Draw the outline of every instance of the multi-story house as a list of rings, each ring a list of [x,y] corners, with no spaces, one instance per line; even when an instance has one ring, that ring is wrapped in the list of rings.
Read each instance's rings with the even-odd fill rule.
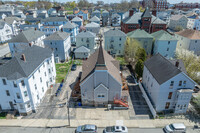
[[[176,31],[177,29],[177,27],[179,27],[183,29],[186,29],[187,27],[188,19],[183,15],[173,15],[173,17],[172,15],[170,19],[169,26],[167,26],[171,29]]]
[[[106,26],[109,25],[109,12],[106,10],[105,9],[102,13],[102,26]]]
[[[6,42],[6,41],[11,39],[13,35],[12,28],[10,25],[3,21],[0,21],[0,42],[2,43]]]
[[[158,18],[153,15],[150,14],[150,12],[149,8],[145,8],[147,9],[142,13],[140,12],[136,12],[135,14],[135,11],[131,9],[130,11],[129,9],[129,17],[123,20],[121,24],[121,30],[126,33],[133,31],[137,29],[142,29],[149,33],[151,33],[161,30],[166,30],[166,25],[168,24],[162,20]]]
[[[54,53],[55,61],[58,62],[63,62],[69,59],[71,50],[71,43],[70,34],[65,32],[58,31],[54,33],[48,37],[44,39],[44,45],[48,47],[53,49]]]
[[[18,34],[18,35],[14,37],[10,40],[9,40],[8,44],[9,44],[10,51],[13,57],[16,53],[17,53],[23,50],[25,46],[32,45],[37,45],[43,47],[44,45],[43,39],[47,38],[46,37],[44,33],[45,32],[38,31],[40,30],[29,29],[24,31],[23,31]]]
[[[78,25],[69,21],[69,22],[62,27],[62,30],[65,32],[70,33],[71,41],[71,43],[75,43],[76,41],[76,36],[78,33],[78,29],[79,31],[78,26]]]
[[[90,51],[92,54],[95,50],[97,46],[96,45],[96,34],[89,31],[84,31],[80,32],[78,35],[77,33],[76,40],[76,46],[77,48],[81,46],[85,46],[86,48],[90,49]]]
[[[161,30],[156,32],[155,32],[151,34],[154,38],[154,42],[153,53],[155,56],[158,52],[159,53],[163,56],[167,58],[174,58],[176,50],[177,42],[178,40],[174,37],[176,36],[172,35],[165,31]]]
[[[121,24],[121,16],[119,14],[115,13],[113,15],[112,13],[111,20],[111,25],[115,27],[122,25]]]
[[[0,65],[0,87],[1,85],[0,94],[0,106],[2,110],[17,110],[21,115],[25,115],[32,112],[36,112],[38,106],[41,102],[46,92],[51,85],[55,84],[56,72],[53,53],[51,49],[43,48],[38,46],[32,45],[34,46],[26,46],[21,52],[16,54],[11,60],[6,63],[2,65]]]
[[[48,16],[47,12],[43,12],[45,13],[41,12],[40,14],[39,12],[37,18],[39,18],[44,19],[48,17]]]
[[[84,46],[79,46],[81,47],[77,47],[74,52],[75,54],[75,58],[78,59],[83,59],[83,60],[88,58],[90,55],[90,49],[88,49],[88,48]]]
[[[100,48],[95,51],[86,61],[83,61],[82,73],[80,82],[81,96],[81,100],[83,105],[90,106],[97,106],[95,107],[102,106],[106,106],[115,102],[115,99],[119,99],[121,98],[122,86],[121,75],[120,77],[119,61],[118,61],[113,58],[105,51],[101,45],[100,44]]]
[[[137,29],[137,30],[130,32],[127,34],[127,39],[128,45],[131,44],[137,44],[141,47],[144,48],[147,54],[147,55],[151,55],[153,42],[153,37],[152,35],[148,33],[144,30]]]
[[[181,49],[180,48],[186,49],[190,51],[192,51],[195,53],[193,54],[200,55],[200,31],[196,30],[188,29],[186,29],[179,32],[177,32],[176,31],[175,36],[177,39],[178,40],[177,47],[177,48]]]
[[[180,60],[176,61],[171,61],[166,59],[166,58],[159,54],[155,55],[149,59],[144,63],[144,68],[143,72],[142,83],[144,87],[150,98],[156,112],[160,112],[169,113],[171,112],[176,113],[186,113],[192,94],[195,84],[195,82],[189,77],[187,75],[184,71],[184,67],[183,63],[180,62]]]
[[[168,5],[167,0],[143,0],[142,3],[144,7],[151,7],[157,10],[164,10],[168,8]]]
[[[81,11],[78,10],[73,12],[75,13],[74,14],[77,16],[82,16],[83,18],[83,20],[88,20],[88,10],[79,10]]]
[[[94,16],[88,21],[93,22],[100,24],[100,19],[96,16]]]
[[[78,27],[81,27],[83,24],[83,20],[79,17],[77,16],[75,17],[70,21],[78,25]]]
[[[199,19],[198,15],[194,15],[187,17],[188,21],[187,26],[188,29],[191,29],[200,30],[200,17]]]
[[[90,31],[96,34],[99,34],[100,30],[100,25],[98,23],[93,22],[86,24],[86,26],[85,27],[87,31]]]
[[[181,2],[176,4],[175,3],[175,8],[178,9],[189,9],[200,8],[200,4],[198,3],[185,3]]]
[[[115,29],[111,29],[104,33],[104,43],[105,41],[104,49],[110,54],[114,56],[117,55],[115,56],[120,56],[124,55],[124,48],[126,40],[126,34],[120,30],[113,28]]]
[[[96,10],[92,12],[91,17],[97,16],[100,20],[101,15],[101,12],[98,10]]]
[[[41,24],[42,24],[44,25],[40,27],[40,30],[46,33],[44,34],[47,36],[48,36],[52,34],[57,31],[61,30],[62,26],[66,24],[67,23],[67,19],[64,17],[49,17],[45,19],[43,19],[41,20]]]

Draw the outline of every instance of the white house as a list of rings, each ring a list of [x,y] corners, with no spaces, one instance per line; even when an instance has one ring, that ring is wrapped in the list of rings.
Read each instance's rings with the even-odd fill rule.
[[[0,87],[1,85],[0,94],[0,108],[3,110],[18,110],[21,115],[25,115],[31,112],[35,112],[38,106],[41,102],[47,90],[50,86],[51,85],[55,84],[56,72],[53,53],[51,49],[43,48],[38,46],[32,45],[34,46],[26,46],[26,47],[21,53],[17,53],[11,60],[6,63],[2,65],[0,65]]]
[[[173,30],[177,30],[177,27],[182,27],[180,28],[186,29],[187,28],[187,24],[188,20],[184,15],[173,15],[173,17],[172,15],[170,19],[169,26],[168,27]]]
[[[65,61],[69,59],[70,55],[69,55],[71,51],[71,42],[70,35],[71,34],[64,32],[59,31],[54,33],[48,37],[44,39],[44,45],[49,47],[53,49],[54,51],[54,55],[56,63],[58,60],[58,62]]]
[[[112,26],[116,27],[121,25],[121,16],[119,14],[115,13],[113,14],[112,14],[111,18],[111,22]]]
[[[177,48],[181,49],[180,48],[186,49],[190,51],[192,51],[195,53],[193,54],[200,55],[200,31],[196,30],[188,29],[184,29],[186,30],[183,30],[179,32],[175,33],[175,37],[177,38],[178,41],[177,46]]]
[[[75,58],[78,59],[87,59],[90,55],[90,49],[88,49],[88,48],[84,46],[79,46],[81,47],[77,47],[74,52],[75,54]]]
[[[90,31],[96,34],[99,34],[100,30],[100,24],[93,22],[86,24],[86,26],[85,27],[87,31]]]
[[[13,34],[11,26],[6,23],[7,22],[1,21],[0,22],[0,42],[3,43],[6,41],[11,39]]]
[[[32,29],[28,29],[28,30],[23,31],[16,36],[14,37],[10,40],[9,40],[8,44],[9,44],[10,51],[13,57],[15,54],[16,53],[22,51],[24,48],[24,46],[33,45],[37,45],[43,47],[44,45],[43,39],[47,38],[46,37],[44,33],[45,32],[43,32],[36,30]]]
[[[155,54],[159,53],[163,56],[167,58],[174,58],[176,50],[177,42],[178,40],[175,38],[176,37],[163,30],[161,30],[156,32],[155,32],[151,34],[154,37],[155,41],[154,39],[153,55],[157,55]]]
[[[82,31],[84,32],[80,32],[76,37],[76,46],[77,48],[81,46],[84,46],[90,50],[90,53],[93,53],[97,47],[96,44],[96,34],[89,31]]]
[[[120,56],[124,55],[124,48],[126,40],[126,34],[120,30],[113,28],[115,29],[111,29],[104,33],[104,39],[105,41],[104,48],[108,53],[112,55],[116,55]]]
[[[143,72],[142,83],[151,100],[152,103],[157,113],[158,112],[162,112],[167,113],[171,112],[176,113],[186,113],[192,94],[195,84],[195,82],[189,77],[187,75],[184,71],[184,66],[182,62],[180,60],[176,61],[171,61],[166,59],[166,58],[159,54],[155,55],[149,59],[144,63],[144,68]]]
[[[187,26],[188,29],[195,29],[199,30],[200,28],[200,20],[198,16],[199,15],[193,15],[188,17],[187,16],[188,21]]]

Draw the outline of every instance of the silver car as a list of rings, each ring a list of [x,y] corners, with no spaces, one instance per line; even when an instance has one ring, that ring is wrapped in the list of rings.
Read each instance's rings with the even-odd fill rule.
[[[128,133],[128,131],[127,127],[123,126],[110,126],[106,127],[103,131],[103,133]]]
[[[167,133],[186,133],[186,128],[184,124],[182,123],[174,123],[169,125],[168,125],[164,127],[164,131]]]
[[[78,126],[76,130],[75,129],[75,133],[97,133],[97,126],[95,125],[85,124],[87,125]]]

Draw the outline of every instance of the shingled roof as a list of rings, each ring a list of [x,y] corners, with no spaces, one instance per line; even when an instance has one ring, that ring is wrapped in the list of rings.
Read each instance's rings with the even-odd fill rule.
[[[66,23],[62,28],[72,29],[78,27],[78,25],[74,23],[69,21],[69,22]]]
[[[184,29],[186,30],[183,30],[175,33],[177,34],[184,37],[194,40],[200,40],[200,31],[196,30],[188,29]]]
[[[65,32],[58,31],[56,32],[44,39],[45,40],[64,40],[70,36],[70,34]]]
[[[153,36],[145,31],[145,30],[138,29],[136,30],[135,30],[131,32],[127,33],[127,36],[130,38],[152,38],[153,40]]]
[[[79,33],[78,33],[76,37],[94,37],[95,39],[96,35],[96,34],[92,32],[88,31],[83,31]]]
[[[96,15],[92,17],[89,21],[100,21],[100,20]]]
[[[44,60],[52,56],[52,50],[47,48],[44,48],[34,45],[30,47],[28,46],[20,53],[18,53],[8,62],[2,65],[0,65],[0,77],[5,77],[9,80],[16,80],[24,77],[28,77]],[[22,54],[24,54],[26,59],[26,61],[23,61],[21,58]]]
[[[125,38],[126,36],[126,34],[120,30],[114,28],[112,29],[111,29],[105,32],[104,35],[106,37],[110,36],[113,37],[117,36],[120,37],[118,36],[122,37],[124,36]]]
[[[152,17],[150,13],[149,7],[148,9],[147,7],[141,16],[142,17]]]
[[[177,68],[177,67],[164,57],[162,55],[158,54],[145,61],[144,65],[146,66],[146,67],[150,72],[155,79],[160,85],[172,78],[178,74],[182,72],[181,70]]]
[[[44,19],[42,19],[42,22],[57,22],[62,21],[66,21],[68,20],[64,17],[48,17]]]
[[[94,52],[87,60],[83,62],[82,71],[81,82],[82,82],[96,70],[107,70],[110,75],[112,75],[121,85],[121,79],[119,67],[119,61],[116,60],[111,56],[103,49],[102,45],[99,46],[101,47]]]
[[[163,30],[161,30],[156,32],[155,32],[151,34],[154,38],[155,37],[156,40],[168,40],[166,41],[174,40],[178,40],[176,38],[167,32]]]

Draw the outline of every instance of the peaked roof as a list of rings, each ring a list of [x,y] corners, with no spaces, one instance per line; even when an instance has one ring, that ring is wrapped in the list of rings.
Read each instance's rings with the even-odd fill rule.
[[[147,7],[141,16],[142,17],[152,17],[150,13],[149,7],[148,9]]]
[[[178,20],[182,18],[183,17],[187,18],[183,15],[173,15],[173,17],[172,15],[170,19],[173,20]]]
[[[194,15],[188,17],[188,18],[193,19],[199,19],[199,16],[194,14]]]
[[[44,48],[34,45],[30,47],[28,45],[21,53],[17,53],[11,60],[6,63],[2,65],[0,65],[0,77],[5,77],[9,80],[16,80],[20,78],[27,77],[42,63],[45,59],[51,57],[52,55],[52,50],[47,48]],[[24,54],[26,59],[26,61],[23,61],[21,58],[22,54]]]
[[[81,46],[77,48],[76,49],[74,52],[76,53],[81,52],[88,52],[89,54],[90,50],[91,49],[89,49],[84,46]]]
[[[156,40],[178,40],[172,35],[171,35],[167,32],[163,30],[161,30],[156,32],[155,32],[151,34],[154,38],[155,37]]]
[[[71,21],[76,21],[74,22],[78,21],[82,21],[83,20],[79,17],[78,16],[74,17]]]
[[[105,10],[101,13],[110,13],[106,10]]]
[[[43,40],[64,40],[70,36],[70,34],[65,32],[58,31],[52,34]]]
[[[172,78],[178,74],[182,72],[181,70],[177,68],[177,67],[164,57],[162,55],[158,54],[145,61],[144,65],[146,66],[146,67],[150,72],[155,79],[160,85]]]
[[[127,36],[131,38],[152,38],[153,40],[153,36],[145,31],[146,30],[137,29],[131,32],[127,33]]]
[[[100,27],[100,24],[93,22],[86,24],[85,28],[86,26],[86,28],[89,27]]]
[[[48,17],[44,19],[42,19],[42,22],[57,22],[62,21],[66,21],[68,20],[64,17]]]
[[[196,30],[189,29],[185,29],[183,30],[175,33],[177,34],[184,37],[195,40],[196,38],[196,40],[200,40],[200,31]]]
[[[119,67],[119,61],[116,60],[106,52],[102,46],[100,45],[99,49],[96,50],[87,60],[83,62],[82,70],[83,70],[81,78],[81,82],[82,82],[90,75],[96,70],[107,70],[109,74],[111,74],[121,85],[121,79]]]
[[[114,36],[112,37],[117,36],[124,37],[122,36],[126,37],[126,34],[122,31],[114,28],[112,29],[111,29],[105,32],[104,35],[105,36],[109,36],[111,37]]]
[[[95,12],[91,12],[94,13],[102,13],[98,10],[93,11]]]
[[[29,43],[29,42],[37,40],[38,38],[45,35],[44,32],[37,30],[32,29],[28,29],[28,30],[23,31],[16,36],[12,38],[12,39],[7,42],[11,42],[9,43],[14,42],[12,43],[17,42]]]
[[[21,19],[17,17],[6,17],[4,20],[6,23],[10,25],[13,24],[14,20],[18,20],[17,21]]]
[[[72,29],[78,27],[78,25],[74,23],[69,21],[69,22],[66,23],[62,28]]]
[[[78,33],[76,37],[96,37],[96,34],[92,32],[88,31],[83,31],[79,33],[79,35]]]
[[[96,15],[92,17],[89,21],[100,21],[100,20]]]

